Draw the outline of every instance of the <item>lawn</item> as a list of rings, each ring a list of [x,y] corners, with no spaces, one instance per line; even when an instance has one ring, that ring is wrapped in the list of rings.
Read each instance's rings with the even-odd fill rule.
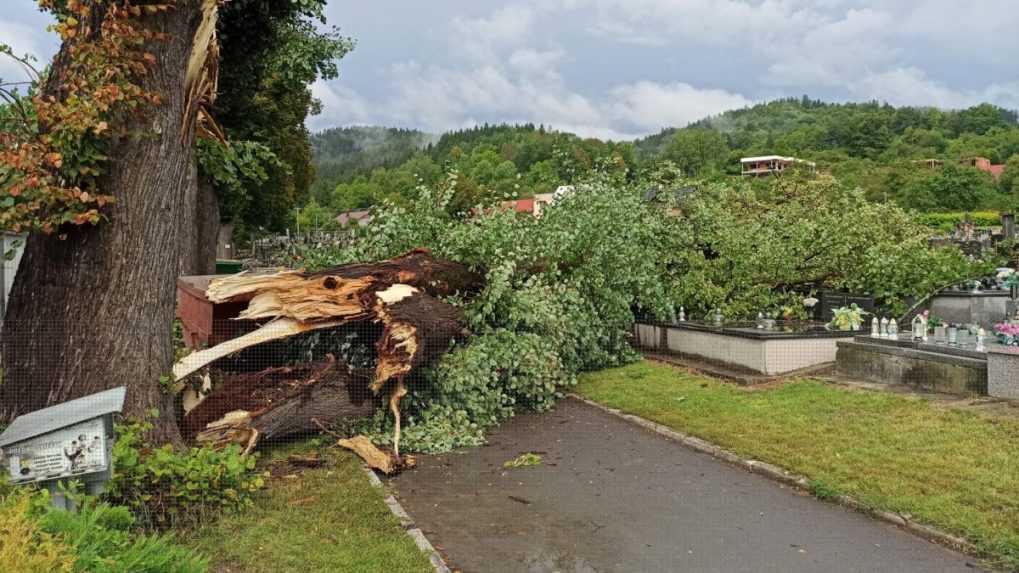
[[[874,391],[855,390],[808,379],[764,389],[749,389],[692,374],[671,366],[646,361],[582,376],[576,391],[585,397],[708,440],[739,454],[768,462],[813,479],[818,492],[850,494],[871,507],[895,511],[968,538],[1000,565],[1019,568],[1019,418],[1002,418],[940,406],[919,398]]]
[[[333,450],[322,450],[327,462],[324,467],[312,470],[285,472],[269,481],[269,487],[257,497],[254,507],[236,515],[226,516],[186,536],[188,543],[212,559],[211,571],[218,573],[332,573],[339,571],[354,573],[376,573],[382,571],[431,573],[432,568],[426,555],[418,549],[383,502],[383,493],[370,485],[359,460],[344,452]],[[311,445],[306,442],[275,450],[267,457],[277,458],[308,449]]]

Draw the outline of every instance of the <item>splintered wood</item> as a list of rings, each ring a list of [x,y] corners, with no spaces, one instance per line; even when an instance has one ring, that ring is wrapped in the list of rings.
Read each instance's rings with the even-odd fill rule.
[[[211,363],[249,347],[317,329],[331,328],[366,321],[380,322],[384,328],[376,344],[376,366],[368,379],[331,359],[328,365],[310,365],[311,370],[283,372],[272,369],[226,381],[203,399],[191,400],[185,419],[185,432],[203,440],[255,440],[314,430],[314,425],[370,414],[375,403],[365,395],[383,398],[395,418],[394,456],[399,462],[400,415],[399,401],[408,392],[405,380],[413,371],[451,348],[453,341],[467,334],[462,310],[438,298],[456,293],[469,294],[481,288],[482,278],[460,263],[435,259],[427,250],[419,249],[389,260],[375,263],[346,265],[317,272],[287,271],[269,275],[240,274],[211,281],[205,297],[215,303],[249,299],[247,308],[238,316],[242,319],[266,319],[271,321],[252,333],[185,357],[173,367],[179,389],[186,386],[185,379]],[[261,403],[256,399],[260,388],[290,374],[290,390],[276,397],[276,403]],[[253,439],[246,431],[257,431]],[[246,412],[246,419],[234,412]]]
[[[374,445],[369,438],[360,435],[351,438],[339,440],[338,444],[360,456],[369,467],[378,470],[387,475],[393,475],[404,469],[415,468],[416,462],[412,456],[399,457],[395,452],[389,452]]]

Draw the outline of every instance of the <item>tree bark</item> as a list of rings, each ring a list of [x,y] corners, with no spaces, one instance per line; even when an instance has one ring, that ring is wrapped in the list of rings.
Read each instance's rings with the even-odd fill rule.
[[[215,242],[215,257],[223,259],[233,259],[235,255],[235,249],[233,245],[233,235],[235,227],[234,223],[222,223],[219,226]]]
[[[322,362],[296,366],[274,368],[258,372],[234,375],[222,383],[198,406],[185,416],[183,431],[187,439],[202,435],[212,424],[214,441],[219,442],[225,436],[242,434],[246,437],[251,430],[256,431],[257,441],[277,439],[304,433],[317,432],[341,419],[353,419],[370,416],[373,411],[373,399],[368,388],[368,374],[349,371],[346,365],[331,358]],[[232,414],[228,423],[223,423],[226,414]],[[239,441],[232,438],[227,441]]]
[[[191,274],[198,275],[210,275],[216,273],[217,246],[220,229],[220,213],[218,201],[213,183],[209,178],[199,176],[197,183],[196,218],[196,241]]]
[[[174,286],[184,244],[194,241],[193,113],[185,111],[185,72],[201,16],[200,0],[178,0],[169,11],[144,18],[144,23],[167,37],[148,46],[157,63],[142,80],[143,87],[160,94],[162,103],[126,120],[136,135],[109,143],[102,188],[117,199],[107,212],[109,220],[94,227],[68,229],[66,239],[38,234],[28,238],[23,261],[12,290],[11,301],[0,342],[5,372],[0,391],[0,421],[8,421],[20,414],[113,387],[127,386],[126,414],[139,415],[153,408],[163,413],[155,422],[154,439],[179,442],[180,436],[172,410],[173,398],[161,390],[159,377],[168,371],[172,360],[170,326],[174,313]],[[53,94],[63,71],[68,45],[64,45],[55,61],[48,90]]]

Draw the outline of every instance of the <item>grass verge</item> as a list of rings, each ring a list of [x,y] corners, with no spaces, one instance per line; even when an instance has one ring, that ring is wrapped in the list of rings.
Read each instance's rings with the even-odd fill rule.
[[[342,571],[352,573],[375,573],[381,571],[396,571],[412,573],[430,573],[432,569],[427,556],[419,550],[384,503],[382,492],[370,485],[359,460],[344,452],[322,450],[327,462],[324,467],[312,470],[285,472],[269,481],[269,488],[257,496],[254,507],[236,515],[228,515],[187,535],[187,543],[213,559],[210,571],[218,573],[321,573]],[[306,442],[274,450],[268,457],[279,459],[308,449],[310,445]]]
[[[747,389],[689,373],[667,365],[645,361],[633,365],[583,375],[575,391],[585,397],[708,440],[741,455],[765,461],[809,477],[823,498],[848,493],[870,507],[898,512],[969,539],[999,566],[1019,569],[1019,421],[940,407],[919,398],[885,393],[853,390],[807,379],[765,389]]]

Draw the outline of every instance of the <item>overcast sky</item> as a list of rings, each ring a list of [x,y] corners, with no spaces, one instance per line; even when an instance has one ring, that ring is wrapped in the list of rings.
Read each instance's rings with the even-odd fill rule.
[[[1013,109],[1019,109],[1019,0],[508,0],[332,0],[327,9],[329,20],[358,41],[356,49],[340,63],[341,77],[313,88],[325,111],[308,122],[312,129],[351,124],[377,124],[417,128],[435,132],[487,122],[535,122],[592,136],[627,138],[685,124],[711,114],[778,97],[807,95],[827,100],[883,100],[891,103],[959,108],[986,101]],[[0,0],[0,41],[47,59],[56,49],[55,39],[44,30],[48,19],[37,12],[35,0]],[[0,62],[0,78],[9,79],[18,75],[8,62]]]

